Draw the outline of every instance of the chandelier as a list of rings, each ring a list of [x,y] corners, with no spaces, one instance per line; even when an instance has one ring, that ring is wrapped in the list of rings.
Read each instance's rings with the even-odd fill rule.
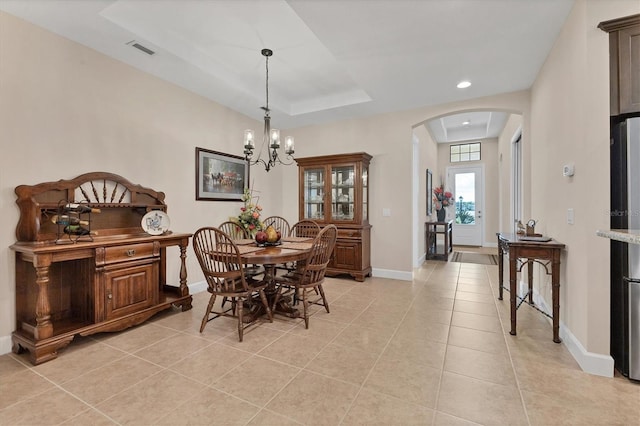
[[[255,160],[252,159],[255,147],[255,136],[253,130],[245,130],[244,141],[244,150],[245,158],[250,165],[263,164],[267,172],[277,164],[288,165],[293,164],[294,144],[294,138],[288,135],[285,139],[285,153],[290,162],[285,162],[281,160],[278,154],[278,150],[280,147],[280,133],[278,129],[272,129],[270,123],[269,94],[269,72],[268,65],[269,57],[273,55],[272,49],[262,49],[261,53],[266,59],[266,106],[260,108],[265,111],[264,120],[264,131],[262,144]],[[263,159],[262,155],[266,145],[267,147],[267,159]]]

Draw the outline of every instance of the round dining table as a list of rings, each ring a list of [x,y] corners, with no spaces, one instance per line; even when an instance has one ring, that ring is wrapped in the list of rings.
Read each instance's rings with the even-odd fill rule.
[[[267,298],[272,302],[278,290],[275,281],[276,266],[291,262],[299,262],[305,260],[308,256],[313,244],[313,239],[304,237],[284,237],[281,241],[281,245],[268,245],[263,247],[259,246],[252,240],[239,240],[235,242],[238,247],[242,261],[246,264],[252,264],[263,265],[265,269],[264,280],[268,282],[267,293]],[[292,318],[296,318],[300,316],[298,309],[294,308],[290,297],[284,297],[279,300],[277,306],[272,306],[272,310],[276,313],[284,315]],[[250,315],[247,319],[248,322],[254,321],[255,317],[264,314],[260,308],[254,315]],[[255,304],[254,307],[261,307],[261,304]]]

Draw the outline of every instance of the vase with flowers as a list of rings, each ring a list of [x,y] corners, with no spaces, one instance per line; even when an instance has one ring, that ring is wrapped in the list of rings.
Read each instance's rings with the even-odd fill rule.
[[[433,197],[434,205],[436,210],[438,222],[443,222],[446,218],[446,212],[445,208],[453,204],[454,202],[454,198],[452,193],[444,190],[444,185],[441,185],[433,189]]]
[[[246,188],[242,197],[244,205],[240,208],[241,212],[238,216],[231,219],[239,224],[244,230],[246,235],[254,239],[256,233],[264,228],[264,223],[260,220],[262,208],[258,203],[260,197],[256,197],[256,201],[254,202],[253,190]]]

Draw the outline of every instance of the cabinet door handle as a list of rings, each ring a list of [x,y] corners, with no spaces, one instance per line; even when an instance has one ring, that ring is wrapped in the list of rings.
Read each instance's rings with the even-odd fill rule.
[[[135,255],[135,251],[134,249],[130,249],[126,251],[126,255],[130,257],[134,256]]]
[[[113,297],[113,295],[112,294],[108,294],[107,297],[110,301]]]

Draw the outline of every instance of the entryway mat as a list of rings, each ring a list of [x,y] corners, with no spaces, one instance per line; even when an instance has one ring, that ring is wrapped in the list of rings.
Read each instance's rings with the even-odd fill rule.
[[[454,251],[452,258],[453,262],[465,263],[469,263],[489,265],[497,265],[497,255],[486,254],[471,252],[466,252]]]

